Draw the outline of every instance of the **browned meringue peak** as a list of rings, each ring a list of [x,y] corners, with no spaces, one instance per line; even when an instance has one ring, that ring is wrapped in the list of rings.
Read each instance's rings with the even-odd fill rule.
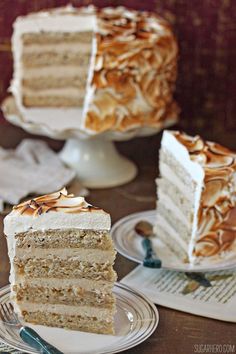
[[[193,137],[178,131],[173,132],[173,133],[177,140],[186,147],[190,155],[191,160],[195,161],[202,165],[206,170],[207,168],[208,175],[216,173],[209,170],[211,169],[215,170],[220,169],[230,168],[224,172],[228,173],[231,171],[236,171],[236,153],[224,147],[219,144],[213,142],[205,141],[198,135]]]
[[[88,204],[83,197],[76,197],[72,194],[68,194],[66,188],[63,188],[62,190],[26,201],[18,205],[13,207],[13,211],[17,212],[22,215],[35,216],[39,216],[44,213],[47,213],[51,211],[58,212],[71,213],[75,213],[97,211],[104,211],[101,209]]]
[[[216,143],[205,141],[198,136],[192,137],[184,133],[174,132],[175,137],[188,149],[191,160],[198,163],[203,166],[205,175],[204,180],[204,187],[201,199],[201,206],[207,208],[215,208],[224,215],[228,210],[227,204],[231,207],[235,205],[232,198],[235,198],[236,191],[232,191],[233,175],[236,171],[236,153],[235,153]]]
[[[225,187],[227,187],[227,183],[228,182],[223,179],[215,179],[211,180],[205,181],[205,186],[202,195],[202,206],[205,207],[214,207],[216,204],[221,202],[230,198],[230,193],[228,189]]]
[[[222,204],[222,208],[223,210],[218,210],[218,208],[203,208],[201,212],[200,218],[200,222],[198,232],[200,236],[196,243],[194,254],[197,256],[210,256],[222,253],[222,251],[229,250],[236,240],[236,206],[232,205],[230,201],[225,200]]]
[[[197,242],[195,248],[194,254],[197,256],[203,256],[207,257],[219,254],[224,251],[230,251],[230,250],[236,241],[236,207],[230,207],[228,211],[224,218],[220,224],[215,223],[209,232],[204,233]]]

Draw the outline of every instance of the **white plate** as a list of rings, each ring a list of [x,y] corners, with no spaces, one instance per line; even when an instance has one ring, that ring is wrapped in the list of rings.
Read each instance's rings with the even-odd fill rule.
[[[140,294],[128,287],[122,284],[116,283],[114,290],[117,301],[117,312],[115,316],[115,335],[101,335],[62,329],[29,324],[30,327],[37,331],[40,336],[63,352],[69,354],[98,354],[107,353],[111,354],[123,351],[139,344],[145,340],[153,333],[157,326],[159,321],[159,316],[155,305],[144,296]],[[0,321],[0,341],[16,349],[29,353],[38,353],[22,341],[14,327],[7,325]],[[9,301],[10,289],[8,285],[0,290],[0,304]]]
[[[141,220],[145,220],[154,225],[156,213],[155,209],[147,211],[131,214],[121,219],[113,225],[111,232],[115,245],[117,251],[125,257],[138,263],[142,264],[145,254],[142,245],[142,237],[137,236],[134,230],[135,225]],[[214,263],[208,263],[206,259],[203,265],[191,265],[182,260],[171,250],[163,243],[159,240],[155,238],[152,238],[152,242],[153,248],[156,254],[162,261],[162,268],[171,270],[189,272],[200,272],[222,270],[232,268],[236,266],[236,261],[235,257],[227,260],[223,259]]]

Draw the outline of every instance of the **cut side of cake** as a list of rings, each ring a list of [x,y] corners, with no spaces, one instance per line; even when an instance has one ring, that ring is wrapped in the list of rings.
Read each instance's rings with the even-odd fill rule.
[[[122,131],[141,126],[152,126],[160,128],[172,124],[177,120],[178,108],[173,99],[173,92],[176,78],[178,47],[171,28],[166,21],[154,14],[126,9],[122,7],[98,9],[92,6],[79,8],[68,6],[50,10],[33,13],[17,18],[14,24],[14,30],[12,40],[12,45],[14,64],[14,73],[10,89],[15,99],[17,108],[25,121],[44,124],[52,128],[56,126],[62,129],[78,128],[92,134],[110,130]]]
[[[192,137],[178,131],[164,131],[160,149],[159,164],[160,176],[157,180],[157,217],[155,227],[155,235],[182,259],[191,264],[200,264],[215,263],[223,260],[236,257],[236,153],[235,153],[216,143],[205,141],[199,136]]]
[[[7,237],[9,256],[11,264],[11,271],[10,278],[12,299],[15,310],[24,321],[32,323],[55,327],[60,327],[89,332],[108,334],[114,334],[115,297],[113,293],[113,287],[116,280],[116,274],[113,268],[116,253],[109,233],[110,227],[110,216],[101,209],[88,204],[82,197],[75,197],[63,189],[62,191],[36,198],[15,206],[12,211],[4,220],[4,231]]]

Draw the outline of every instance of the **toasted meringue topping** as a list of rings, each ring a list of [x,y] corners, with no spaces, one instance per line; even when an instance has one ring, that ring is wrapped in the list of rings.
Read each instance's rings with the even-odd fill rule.
[[[52,211],[57,212],[70,213],[74,214],[82,212],[103,211],[102,209],[93,206],[88,204],[83,197],[76,197],[72,194],[68,194],[67,190],[64,188],[57,192],[50,194],[38,197],[22,203],[18,205],[13,207],[13,212],[16,212],[22,215],[35,216],[39,216],[42,214],[47,213]]]
[[[236,153],[235,153],[224,147],[219,144],[207,141],[203,141],[203,139],[198,136],[192,137],[184,133],[181,133],[177,131],[174,134],[174,135],[178,141],[186,147],[189,153],[191,160],[197,162],[207,169],[216,169],[216,170],[220,169],[231,168],[234,172],[236,169]],[[214,174],[214,170],[212,173]]]
[[[165,120],[171,105],[172,119],[176,120],[178,113],[178,107],[173,104],[173,93],[176,77],[177,45],[171,29],[167,22],[155,15],[145,12],[131,11],[121,7],[116,8],[108,8],[98,11],[97,51],[94,76],[92,82],[95,87],[95,95],[93,103],[89,109],[86,124],[87,128],[99,131],[110,129],[126,130],[129,126],[148,125],[156,126],[161,125],[161,119]]]
[[[195,256],[210,256],[218,254],[230,248],[236,239],[236,181],[235,177],[236,173],[236,154],[228,149],[216,143],[205,141],[198,136],[192,137],[180,132],[173,132],[176,139],[187,148],[191,160],[200,164],[204,169],[205,174],[204,181],[204,188],[202,192],[200,210],[198,217],[198,238],[195,250]]]

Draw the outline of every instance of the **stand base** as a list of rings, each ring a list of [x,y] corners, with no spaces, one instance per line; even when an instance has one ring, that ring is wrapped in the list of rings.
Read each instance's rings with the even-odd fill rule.
[[[86,140],[69,139],[60,153],[60,156],[63,162],[75,170],[79,179],[85,187],[92,188],[106,188],[118,186],[126,183],[134,179],[137,174],[137,168],[134,163],[119,154],[113,142],[100,139],[84,139]]]

